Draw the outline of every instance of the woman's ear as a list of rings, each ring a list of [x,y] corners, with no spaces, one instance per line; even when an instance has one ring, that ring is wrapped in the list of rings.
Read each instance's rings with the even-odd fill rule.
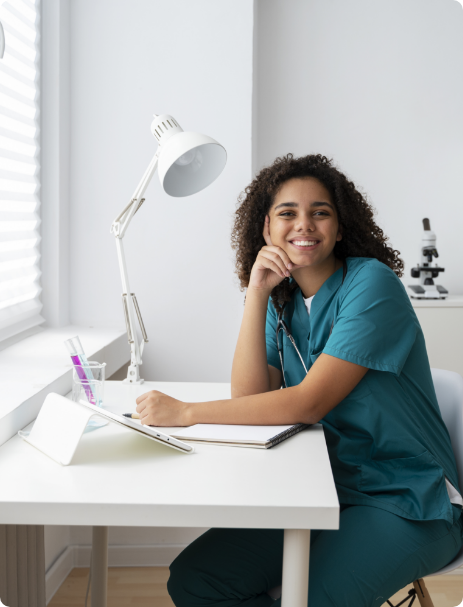
[[[270,220],[269,215],[266,215],[264,221],[263,236],[267,246],[272,246],[272,243],[270,235]]]
[[[342,228],[341,224],[339,224],[338,229],[338,233],[336,239],[337,242],[342,240]]]

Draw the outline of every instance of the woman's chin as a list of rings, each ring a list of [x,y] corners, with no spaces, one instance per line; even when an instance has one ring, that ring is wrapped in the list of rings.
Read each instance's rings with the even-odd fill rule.
[[[305,259],[301,259],[295,260],[297,259],[291,259],[291,261],[294,265],[299,266],[293,271],[296,272],[304,268],[310,267],[314,265],[312,261],[308,261]]]
[[[312,267],[314,268],[323,265],[323,261],[327,261],[325,260],[321,261],[318,257],[310,257],[309,259],[307,255],[294,255],[294,253],[291,257],[291,262],[295,265],[299,266],[298,270],[299,269],[307,268]]]
[[[317,260],[312,257],[314,256],[310,256],[306,254],[296,254],[295,256],[294,252],[290,257],[292,263],[299,266],[303,266],[304,267],[313,265],[317,263]]]

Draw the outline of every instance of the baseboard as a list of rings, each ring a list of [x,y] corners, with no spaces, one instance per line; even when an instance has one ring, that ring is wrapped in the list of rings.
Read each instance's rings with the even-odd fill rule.
[[[167,544],[165,545],[109,545],[108,550],[108,566],[113,567],[129,567],[168,566],[187,545]],[[49,568],[46,574],[46,599],[47,605],[71,571],[74,567],[89,567],[90,563],[91,545],[71,545],[66,548]]]
[[[108,550],[108,567],[130,567],[169,566],[171,563],[186,546],[175,544],[173,545],[168,544],[164,545],[109,545]],[[89,567],[90,563],[91,545],[74,545],[74,567]]]
[[[58,589],[64,581],[70,572],[75,567],[74,560],[74,546],[68,546],[59,556],[49,568],[46,573],[46,603],[48,604]]]
[[[443,575],[463,575],[463,566],[461,566],[457,568]]]
[[[109,545],[108,550],[108,566],[113,567],[133,567],[168,566],[187,545],[167,544],[165,545]],[[91,545],[69,545],[60,555],[46,573],[46,599],[47,605],[71,571],[74,567],[90,567]],[[463,575],[463,566],[445,574],[448,575]]]

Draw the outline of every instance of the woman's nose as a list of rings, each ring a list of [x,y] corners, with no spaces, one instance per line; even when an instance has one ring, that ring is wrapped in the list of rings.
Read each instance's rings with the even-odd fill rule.
[[[297,221],[295,227],[296,230],[302,232],[310,231],[314,231],[314,223],[311,217],[309,216],[300,216]]]

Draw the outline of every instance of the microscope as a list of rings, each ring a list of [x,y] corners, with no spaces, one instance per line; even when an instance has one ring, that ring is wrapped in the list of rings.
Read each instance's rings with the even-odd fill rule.
[[[433,257],[438,258],[438,253],[436,247],[436,236],[430,227],[430,220],[427,218],[423,218],[423,234],[421,244],[421,264],[411,269],[411,277],[420,279],[420,285],[409,285],[408,290],[410,297],[416,299],[445,299],[449,293],[444,287],[434,284],[434,278],[437,278],[440,272],[444,272],[446,270],[438,266],[438,264],[432,265]]]

